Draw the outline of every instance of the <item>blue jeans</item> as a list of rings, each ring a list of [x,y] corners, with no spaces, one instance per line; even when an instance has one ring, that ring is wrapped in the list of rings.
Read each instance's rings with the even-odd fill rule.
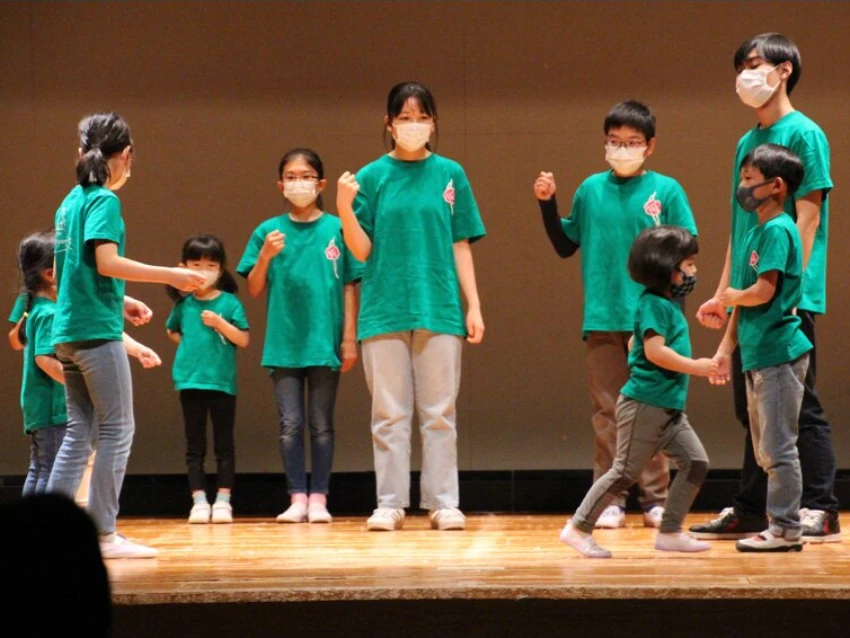
[[[797,539],[802,534],[799,513],[802,490],[802,474],[797,446],[798,424],[809,358],[807,353],[793,362],[745,372],[750,426],[756,460],[767,475],[767,497],[766,506],[771,534],[790,539]]]
[[[56,456],[64,438],[67,426],[62,425],[40,428],[31,432],[31,451],[29,468],[22,494],[25,497],[43,494],[46,490],[48,482]]]
[[[56,347],[57,356],[63,364],[69,422],[66,434],[54,464],[47,488],[48,492],[62,493],[72,500],[80,484],[91,448],[97,449],[92,475],[88,509],[100,535],[113,533],[119,508],[119,499],[134,433],[132,383],[128,358],[122,341],[89,341],[60,344]]]
[[[287,479],[289,495],[307,493],[304,434],[305,420],[304,400],[305,390],[307,395],[307,413],[310,432],[311,461],[311,493],[328,494],[334,451],[334,438],[333,417],[340,372],[326,367],[309,367],[305,368],[275,368],[272,375],[280,419],[280,452]]]

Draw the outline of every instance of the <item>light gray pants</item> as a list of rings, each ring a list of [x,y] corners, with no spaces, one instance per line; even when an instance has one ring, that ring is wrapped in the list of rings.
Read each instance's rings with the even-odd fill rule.
[[[595,482],[585,497],[572,520],[575,528],[591,534],[597,520],[605,508],[636,482],[650,459],[662,452],[676,463],[678,471],[671,485],[660,529],[662,533],[681,532],[683,520],[705,479],[708,469],[708,456],[684,412],[647,405],[621,395],[617,405],[617,452],[611,469]]]
[[[805,354],[793,362],[745,372],[748,407],[753,448],[757,462],[768,476],[767,493],[767,512],[769,519],[769,530],[773,535],[796,540],[802,534],[799,513],[802,490],[802,477],[797,446],[798,422],[804,391],[803,383],[808,369],[809,355]]]
[[[462,339],[455,335],[436,334],[423,330],[382,335],[365,340],[362,345],[363,360],[367,383],[372,395],[372,418],[371,425],[375,465],[378,508],[404,508],[410,505],[410,458],[412,422],[415,407],[418,417],[422,442],[421,496],[420,507],[429,510],[458,507],[459,499],[457,456],[456,403],[460,384]]]

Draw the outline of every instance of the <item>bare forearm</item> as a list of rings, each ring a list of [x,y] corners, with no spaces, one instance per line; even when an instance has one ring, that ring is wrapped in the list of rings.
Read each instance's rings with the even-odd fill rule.
[[[123,342],[125,350],[130,357],[138,358],[143,346],[129,335],[125,332],[123,335]]]
[[[20,341],[19,338],[20,320],[10,331],[8,334],[8,338],[9,344],[12,350],[19,351],[23,350],[24,346]]]
[[[672,371],[691,375],[699,373],[695,360],[691,358],[680,355],[666,345],[659,346],[645,349],[645,353],[648,360],[657,366]]]
[[[473,256],[469,242],[464,240],[454,244],[454,253],[456,268],[461,289],[466,300],[468,308],[480,308],[480,300],[478,295]]]
[[[727,328],[723,338],[718,348],[717,354],[730,356],[737,346],[738,334],[738,323],[739,309],[736,307],[733,311],[727,326]]]
[[[349,284],[344,287],[344,327],[342,340],[348,342],[352,342],[356,341],[357,329],[357,322],[359,307],[358,285],[354,284]]]
[[[731,237],[727,245],[727,250],[723,268],[715,296],[717,297],[729,287],[731,275]]]
[[[167,336],[173,343],[178,344],[181,342],[182,336],[180,332],[174,332],[170,330],[167,330]]]
[[[218,332],[239,348],[245,348],[249,345],[250,339],[250,335],[248,331],[242,330],[225,320],[221,319],[217,328]]]
[[[370,256],[372,249],[372,241],[363,229],[356,217],[352,207],[343,205],[338,207],[339,216],[342,223],[344,239],[348,248],[355,258],[364,263]]]
[[[263,294],[266,288],[268,269],[271,261],[261,255],[247,277],[248,291],[251,296],[256,298]]]
[[[171,268],[154,266],[139,262],[117,255],[112,255],[105,258],[98,256],[97,261],[98,273],[103,276],[110,277],[132,282],[154,283],[169,284]]]
[[[65,379],[63,369],[61,364],[56,358],[45,355],[40,355],[35,357],[35,361],[38,367],[53,380],[61,384],[65,385]]]

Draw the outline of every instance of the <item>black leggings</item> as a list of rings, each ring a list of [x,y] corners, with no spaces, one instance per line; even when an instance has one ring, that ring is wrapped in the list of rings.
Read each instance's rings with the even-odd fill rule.
[[[190,487],[192,491],[206,490],[206,479],[204,467],[207,446],[206,431],[207,414],[209,413],[212,422],[214,441],[214,451],[217,463],[217,476],[218,488],[229,489],[233,487],[235,466],[234,430],[236,397],[223,392],[210,390],[184,390],[179,393],[184,417],[186,440],[186,461]]]

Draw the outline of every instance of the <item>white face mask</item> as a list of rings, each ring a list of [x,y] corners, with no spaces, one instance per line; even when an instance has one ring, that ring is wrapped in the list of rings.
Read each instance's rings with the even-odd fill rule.
[[[221,270],[206,270],[202,272],[206,276],[206,281],[204,282],[203,289],[214,287],[221,275]]]
[[[311,204],[316,200],[318,195],[317,184],[313,182],[304,180],[295,180],[293,181],[288,181],[284,183],[284,196],[293,203],[296,207],[303,208]]]
[[[762,106],[769,100],[779,87],[781,82],[772,87],[768,84],[767,77],[770,72],[778,67],[775,66],[771,68],[745,69],[736,77],[736,91],[739,97],[744,104],[753,108],[758,108]]]
[[[396,133],[395,140],[398,146],[409,152],[415,152],[423,148],[429,141],[433,125],[429,123],[408,122],[395,125]]]
[[[620,147],[614,150],[606,144],[606,159],[618,175],[629,176],[637,173],[645,162],[644,154],[647,147],[632,148],[624,147]]]

